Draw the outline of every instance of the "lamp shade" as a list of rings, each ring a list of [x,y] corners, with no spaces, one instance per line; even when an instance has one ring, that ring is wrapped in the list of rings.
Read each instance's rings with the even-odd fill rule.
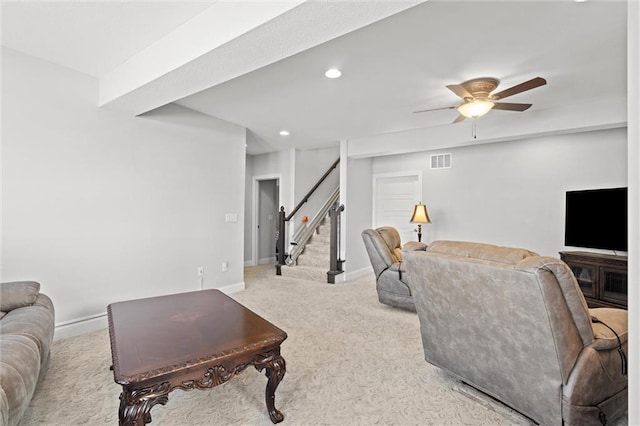
[[[488,100],[473,100],[473,101],[465,103],[457,107],[458,112],[464,116],[468,118],[475,118],[480,117],[484,115],[490,111],[495,105],[495,103]]]
[[[426,206],[420,202],[414,206],[413,214],[409,222],[416,223],[431,223]]]

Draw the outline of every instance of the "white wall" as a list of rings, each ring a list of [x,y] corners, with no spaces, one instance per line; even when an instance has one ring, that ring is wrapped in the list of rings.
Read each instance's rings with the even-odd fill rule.
[[[249,266],[253,264],[252,241],[253,224],[252,222],[253,190],[253,182],[252,178],[253,168],[253,160],[254,156],[246,155],[245,172],[245,200],[244,204],[245,210],[244,233],[244,253],[243,257],[245,266]]]
[[[373,174],[407,170],[423,170],[423,202],[427,205],[432,223],[423,227],[424,240],[449,239],[475,241],[528,248],[544,255],[558,257],[558,251],[564,249],[564,204],[566,190],[627,186],[627,152],[626,129],[606,130],[465,147],[446,150],[374,158],[372,170]],[[431,170],[429,166],[429,154],[451,151],[453,168],[449,169]]]
[[[245,128],[192,115],[180,107],[163,109],[145,117],[128,117],[96,107],[97,79],[2,48],[2,85],[3,89],[2,132],[2,281],[35,280],[41,283],[43,292],[52,298],[56,308],[57,338],[75,334],[85,319],[98,318],[102,327],[107,305],[114,301],[201,289],[196,267],[204,266],[204,288],[243,289],[243,255]],[[225,213],[237,213],[238,223],[225,223]],[[229,272],[221,272],[221,262],[229,263]]]
[[[372,214],[371,209],[373,196],[372,173],[372,158],[358,159],[347,158],[348,146],[349,141],[341,141],[340,153],[341,157],[340,184],[341,188],[340,203],[346,207],[341,215],[342,223],[340,239],[341,243],[341,258],[346,261],[343,266],[345,273],[336,277],[336,281],[348,281],[373,271],[361,236],[363,230],[371,227]]]

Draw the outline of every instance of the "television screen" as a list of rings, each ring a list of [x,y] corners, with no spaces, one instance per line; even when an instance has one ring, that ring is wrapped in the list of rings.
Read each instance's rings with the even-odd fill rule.
[[[627,251],[627,188],[608,188],[591,190],[567,191],[566,196],[565,227],[565,245],[569,246],[620,251]]]

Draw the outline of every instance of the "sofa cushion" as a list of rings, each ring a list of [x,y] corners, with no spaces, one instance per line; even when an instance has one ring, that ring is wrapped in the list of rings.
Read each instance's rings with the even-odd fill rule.
[[[432,242],[427,248],[426,251],[452,255],[467,258],[472,258],[489,261],[514,265],[528,257],[537,256],[537,253],[525,249],[505,247],[489,244],[458,241],[452,241],[441,240]]]
[[[0,290],[1,294],[0,301],[0,311],[7,312],[17,308],[31,305],[35,302],[40,290],[40,285],[38,282],[28,281],[21,281],[19,282],[9,282],[0,284]]]
[[[1,320],[0,335],[1,339],[5,339],[8,335],[19,335],[24,336],[32,340],[36,346],[40,356],[43,360],[47,358],[53,338],[54,328],[54,312],[45,306],[46,302],[41,300],[40,304],[36,304],[33,306],[15,309],[11,311]],[[40,294],[38,299],[49,300],[47,296]]]
[[[31,401],[39,376],[41,361],[38,348],[35,342],[26,336],[18,335],[9,335],[3,334],[0,340],[0,380],[8,408],[9,426],[21,418],[28,405],[24,401]]]

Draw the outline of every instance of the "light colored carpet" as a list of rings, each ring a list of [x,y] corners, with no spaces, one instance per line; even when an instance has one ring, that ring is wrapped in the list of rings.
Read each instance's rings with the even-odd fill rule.
[[[395,309],[378,303],[373,276],[345,284],[333,285],[284,277],[275,277],[272,264],[245,269],[246,291],[232,295],[235,299],[287,332],[289,338],[282,344],[282,354],[286,361],[286,374],[276,393],[276,406],[285,416],[283,425],[530,425],[527,419],[459,382],[424,361],[417,317],[415,313]],[[120,387],[113,380],[108,331],[104,330],[56,342],[53,346],[49,373],[39,387],[24,418],[23,425],[117,424]],[[266,377],[251,367],[243,372],[225,384],[206,391],[172,392],[166,406],[158,405],[151,410],[154,425],[271,425],[264,401]]]

